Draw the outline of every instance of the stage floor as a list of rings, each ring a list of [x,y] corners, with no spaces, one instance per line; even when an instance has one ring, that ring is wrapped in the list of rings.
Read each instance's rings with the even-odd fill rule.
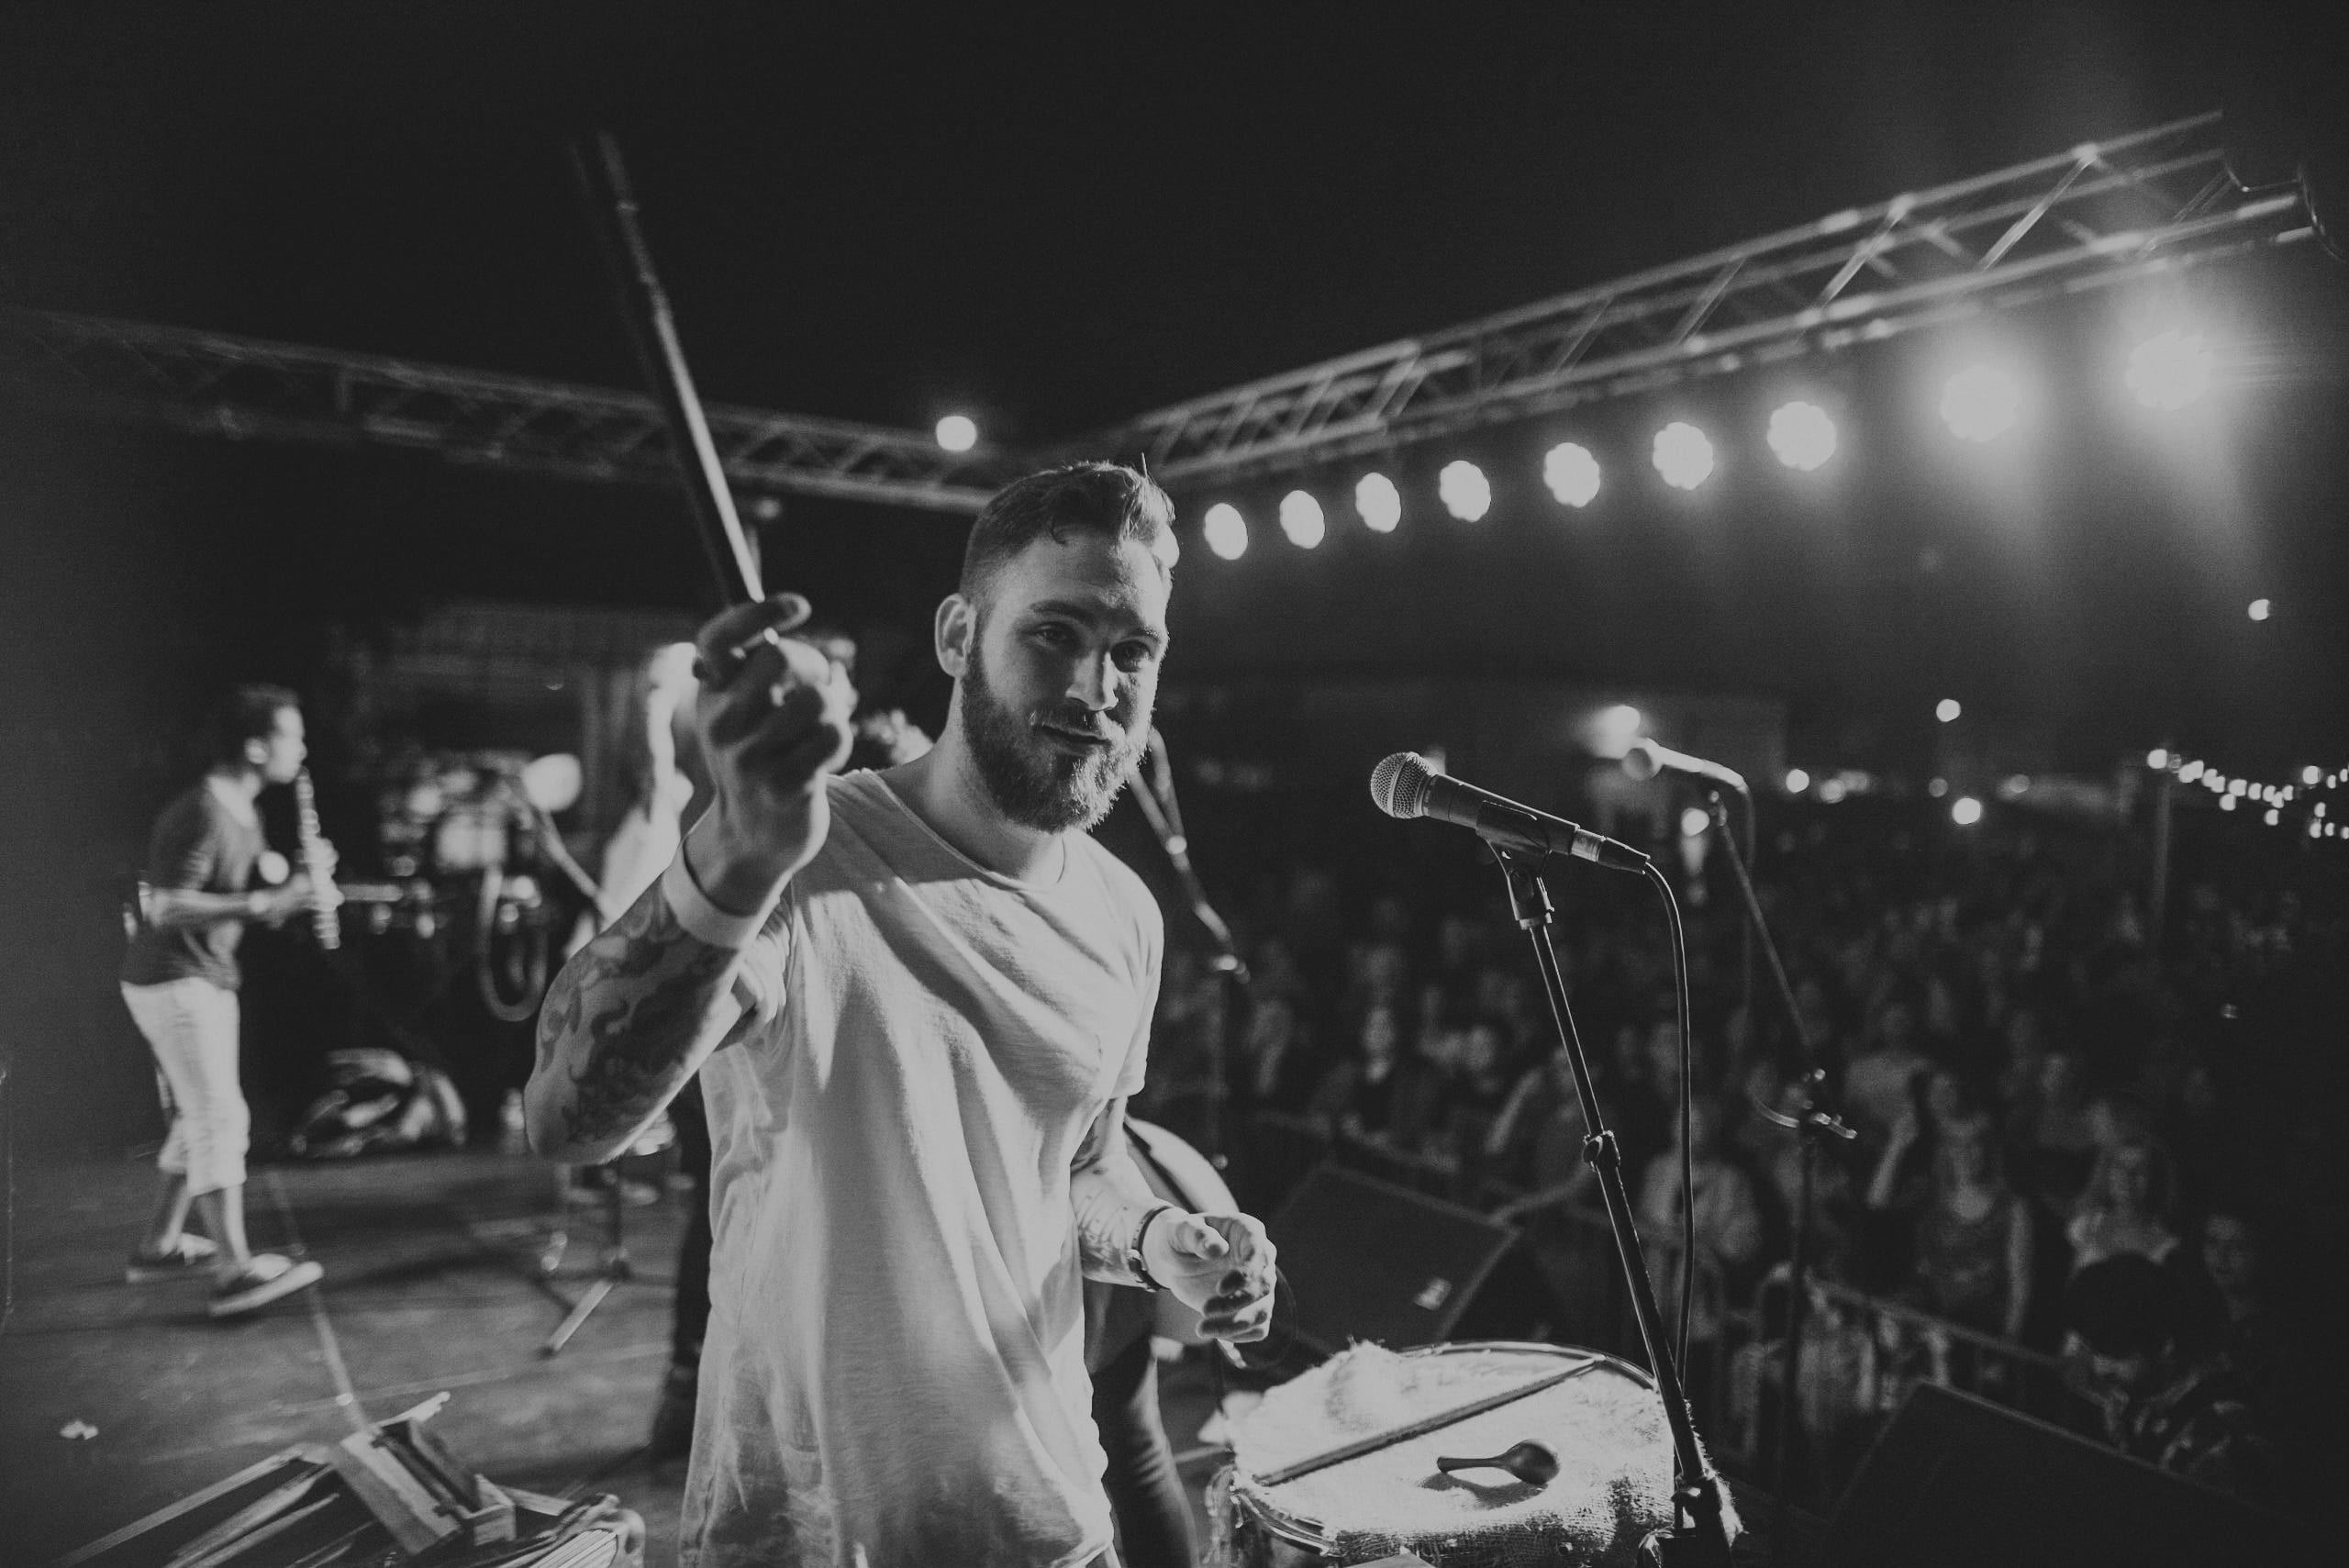
[[[434,1425],[456,1453],[493,1479],[552,1493],[612,1492],[647,1518],[649,1568],[672,1565],[683,1465],[649,1470],[640,1453],[667,1358],[671,1274],[685,1213],[677,1195],[626,1211],[626,1241],[636,1270],[554,1359],[539,1349],[600,1262],[602,1208],[571,1207],[566,1266],[551,1288],[535,1272],[558,1207],[551,1169],[524,1156],[467,1151],[255,1169],[248,1192],[249,1227],[255,1247],[316,1257],[328,1270],[324,1285],[229,1324],[206,1319],[202,1284],[125,1284],[121,1271],[153,1196],[152,1169],[128,1162],[17,1166],[14,1309],[0,1327],[0,1565],[33,1568],[297,1440],[338,1440],[362,1418],[384,1419],[443,1389],[452,1396]],[[1179,1452],[1190,1449],[1211,1404],[1204,1369],[1186,1362],[1162,1381],[1169,1432]],[[1217,1456],[1198,1451],[1183,1469],[1196,1503]]]

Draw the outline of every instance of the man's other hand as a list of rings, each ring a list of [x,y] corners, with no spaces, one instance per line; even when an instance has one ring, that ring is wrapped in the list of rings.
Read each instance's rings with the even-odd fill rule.
[[[1258,1220],[1244,1215],[1208,1215],[1175,1211],[1164,1214],[1151,1224],[1141,1250],[1151,1277],[1201,1316],[1200,1331],[1208,1337],[1240,1343],[1263,1340],[1270,1329],[1275,1297],[1276,1250]]]

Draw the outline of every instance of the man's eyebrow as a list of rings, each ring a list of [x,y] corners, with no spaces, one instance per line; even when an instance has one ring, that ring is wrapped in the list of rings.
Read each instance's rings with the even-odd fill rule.
[[[1130,617],[1119,617],[1105,605],[1094,602],[1063,599],[1048,599],[1030,605],[1023,613],[1030,617],[1058,616],[1093,626],[1114,620],[1123,620],[1134,633],[1157,643],[1163,643],[1167,639],[1163,632]]]

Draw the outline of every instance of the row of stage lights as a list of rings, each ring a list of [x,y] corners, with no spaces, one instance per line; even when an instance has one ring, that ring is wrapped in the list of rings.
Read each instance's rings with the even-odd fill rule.
[[[2349,829],[2332,815],[2330,801],[2311,797],[2349,786],[2349,766],[2333,772],[2311,763],[2299,769],[2296,782],[2277,784],[2225,774],[2206,762],[2159,747],[2146,755],[2148,770],[2167,774],[2180,786],[2200,786],[2213,795],[2220,810],[2260,809],[2264,825],[2303,830],[2311,839],[2349,837]]]
[[[2210,384],[2215,357],[2200,335],[2172,330],[2141,343],[2131,356],[2124,382],[2138,402],[2151,408],[2175,411],[2200,398]],[[2015,427],[2021,410],[2024,392],[2011,373],[1984,362],[1960,369],[1945,384],[1939,412],[1954,437],[1976,443],[1992,442]],[[1796,399],[1773,410],[1765,433],[1766,443],[1783,466],[1798,473],[1814,473],[1828,463],[1838,449],[1840,432],[1826,408]],[[1665,484],[1689,492],[1704,484],[1718,466],[1713,442],[1703,429],[1678,419],[1655,431],[1649,460]],[[1588,506],[1601,490],[1602,470],[1597,455],[1578,442],[1553,446],[1544,458],[1542,481],[1559,506],[1578,509]],[[1451,517],[1472,524],[1486,516],[1493,500],[1490,480],[1477,465],[1464,459],[1446,463],[1437,476],[1438,499]],[[1392,479],[1374,471],[1356,482],[1353,510],[1367,528],[1380,534],[1395,532],[1404,515],[1401,493]],[[1308,491],[1297,488],[1280,500],[1276,518],[1283,533],[1297,548],[1313,550],[1327,537],[1329,523],[1321,503]],[[1251,530],[1241,511],[1229,501],[1210,505],[1201,520],[1208,549],[1222,560],[1236,561],[1248,550]],[[940,441],[947,445],[945,422],[941,422]]]

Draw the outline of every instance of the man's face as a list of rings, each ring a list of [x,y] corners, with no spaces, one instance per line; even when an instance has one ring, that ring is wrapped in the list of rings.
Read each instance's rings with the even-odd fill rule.
[[[289,707],[278,709],[269,734],[247,741],[246,752],[267,784],[281,784],[292,782],[301,768],[306,756],[304,721],[299,710]]]
[[[1106,816],[1146,744],[1160,666],[1166,645],[1167,573],[1149,548],[1139,541],[1079,533],[1062,542],[1041,539],[1004,566],[985,587],[967,648],[959,696],[962,731],[994,803],[1014,822],[1046,833],[1088,828]]]

